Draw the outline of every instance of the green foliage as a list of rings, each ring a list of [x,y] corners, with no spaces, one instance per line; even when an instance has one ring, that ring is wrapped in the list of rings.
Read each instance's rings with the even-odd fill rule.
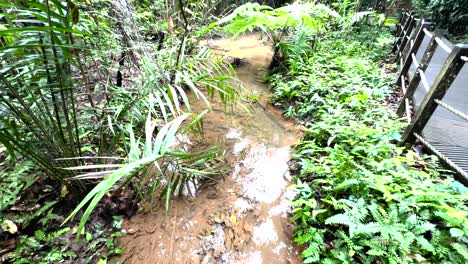
[[[201,122],[211,108],[209,100],[217,95],[226,108],[236,101],[238,91],[230,83],[234,76],[234,69],[218,58],[207,56],[207,51],[203,49],[197,54],[185,56],[181,61],[182,66],[174,72],[174,82],[168,81],[166,68],[173,64],[174,50],[170,51],[161,51],[155,63],[144,57],[142,81],[140,88],[135,90],[135,94],[129,94],[128,89],[122,92],[125,97],[119,97],[114,109],[114,114],[109,114],[107,123],[111,132],[127,139],[125,152],[127,164],[95,164],[71,167],[66,169],[78,172],[74,179],[100,179],[105,177],[82,201],[66,220],[70,219],[91,200],[81,220],[78,235],[82,231],[91,213],[100,200],[107,192],[126,185],[135,177],[140,178],[134,181],[138,192],[143,200],[149,196],[153,202],[157,192],[165,199],[165,208],[169,207],[169,201],[173,193],[181,192],[190,182],[219,174],[220,170],[217,160],[219,154],[217,148],[208,148],[204,150],[192,153],[181,145],[169,152],[169,147],[177,144],[176,133],[183,134],[190,132],[197,134],[203,134]],[[202,100],[208,108],[199,114],[191,113],[191,104],[184,87],[194,94],[197,100]],[[146,113],[145,126],[141,128],[145,135],[135,135],[133,127],[137,127]],[[189,119],[193,118],[187,125],[181,126],[182,122]],[[90,169],[106,169],[103,171],[88,172]],[[145,138],[145,142],[140,143],[139,137]],[[126,125],[121,122],[130,122],[134,125]],[[153,136],[155,129],[159,131],[157,135]],[[115,166],[120,169],[114,171]]]
[[[27,2],[9,3],[3,11],[5,16],[12,19],[1,34],[9,42],[2,42],[2,63],[6,64],[1,76],[6,88],[1,91],[1,103],[7,107],[0,115],[0,140],[7,148],[10,154],[18,152],[46,168],[49,174],[69,187],[82,187],[82,181],[69,181],[69,179],[90,180],[103,178],[113,174],[95,187],[100,191],[94,191],[85,198],[84,205],[93,196],[93,203],[85,213],[80,229],[101,197],[107,192],[128,184],[131,178],[159,160],[162,175],[154,175],[152,191],[158,186],[161,180],[172,180],[166,187],[171,194],[199,175],[212,175],[212,171],[199,165],[202,160],[208,166],[217,152],[211,148],[195,153],[166,153],[169,145],[174,143],[174,138],[183,120],[193,116],[191,123],[183,126],[184,131],[202,133],[201,120],[211,108],[210,101],[217,95],[226,107],[236,100],[237,90],[230,84],[235,75],[234,70],[220,59],[211,57],[207,49],[195,50],[191,38],[180,40],[176,36],[168,37],[166,41],[170,46],[157,52],[152,56],[142,56],[141,65],[132,65],[140,69],[142,74],[131,80],[130,87],[120,87],[104,83],[101,76],[91,76],[92,64],[101,63],[105,66],[108,54],[102,46],[89,53],[83,45],[103,44],[119,53],[129,47],[116,47],[114,42],[96,40],[92,37],[98,21],[102,22],[102,14],[91,11],[81,13],[70,0],[65,6],[60,1],[48,0],[35,3]],[[192,113],[188,91],[194,94],[194,100],[203,100],[207,108],[199,113]],[[151,144],[155,129],[164,137],[168,132],[170,137],[164,138],[156,137],[155,150],[146,148]],[[80,91],[78,82],[72,80],[75,74],[81,74],[80,79],[85,82],[86,91]],[[162,176],[170,166],[181,171],[166,179]],[[90,90],[90,78],[96,78],[98,86]],[[87,55],[99,55],[101,60],[95,61]],[[37,27],[27,27],[22,22],[35,23]],[[110,168],[123,167],[116,175]],[[139,143],[140,136],[146,139],[145,146]],[[123,158],[129,164],[114,164]],[[104,26],[105,37],[113,36]],[[138,193],[153,193],[145,188]],[[76,96],[80,92],[85,92],[87,96]],[[192,7],[190,2],[183,10]],[[108,71],[104,76],[113,76]],[[39,17],[36,21],[30,17]],[[84,63],[80,58],[84,54]],[[105,87],[99,90],[99,84]],[[172,127],[174,119],[177,125]]]
[[[83,208],[88,205],[81,219],[78,229],[78,234],[83,233],[85,225],[94,209],[103,196],[112,189],[121,185],[140,174],[151,166],[158,171],[153,173],[152,184],[156,187],[161,187],[165,190],[161,193],[165,196],[166,202],[166,209],[168,209],[171,194],[178,190],[181,191],[184,186],[190,181],[197,177],[206,177],[216,175],[218,172],[217,168],[209,165],[210,160],[217,156],[217,150],[213,148],[194,153],[188,153],[182,149],[178,150],[173,147],[176,142],[176,135],[181,125],[190,115],[184,114],[169,122],[161,128],[156,137],[152,137],[156,125],[152,122],[151,115],[148,115],[145,131],[146,131],[145,142],[142,144],[135,138],[131,127],[129,127],[130,133],[130,148],[128,156],[128,163],[119,165],[117,170],[93,173],[87,173],[77,177],[106,177],[90,191],[65,221],[66,222],[72,218]],[[86,170],[93,167],[93,165],[69,168],[75,170]],[[195,121],[190,123],[187,129],[196,125],[199,120],[195,117]],[[154,194],[156,190],[152,189],[150,194]],[[111,168],[116,165],[106,165]]]
[[[59,157],[72,157],[81,155],[76,114],[76,95],[73,87],[71,66],[76,60],[77,50],[82,48],[75,44],[75,39],[83,36],[87,32],[75,30],[77,8],[71,2],[65,5],[60,1],[52,0],[50,1],[12,1],[2,4],[1,14],[7,23],[2,25],[5,29],[0,32],[0,37],[9,40],[1,43],[0,59],[2,63],[2,69],[0,76],[2,87],[0,95],[0,103],[3,107],[0,116],[0,142],[6,146],[11,154],[18,152],[48,169],[52,176],[62,181],[66,174],[57,170],[57,165],[52,160]]]
[[[22,235],[19,237],[17,246],[11,258],[12,263],[18,264],[23,263],[59,263],[65,261],[82,261],[82,263],[94,263],[108,259],[121,254],[123,250],[116,246],[116,238],[122,236],[121,227],[123,218],[115,215],[112,222],[112,230],[106,230],[99,223],[95,223],[94,232],[85,234],[85,240],[77,241],[70,239],[75,231],[67,227],[54,230],[45,231],[46,225],[52,223],[48,219],[41,228],[38,227],[32,236]],[[82,248],[82,252],[76,252],[76,248]],[[83,252],[89,256],[82,256]]]
[[[120,254],[113,239],[106,240],[109,235],[104,231],[96,238],[94,223],[87,222],[103,195],[125,186],[139,195],[137,199],[164,199],[166,210],[173,194],[182,194],[188,184],[218,175],[223,169],[219,164],[219,150],[214,147],[194,151],[179,141],[180,137],[203,134],[202,120],[211,109],[210,101],[217,96],[227,109],[237,100],[238,92],[233,68],[219,58],[212,57],[209,50],[197,48],[200,32],[197,23],[212,18],[206,14],[213,8],[200,1],[179,1],[173,7],[166,1],[133,1],[137,6],[140,30],[152,34],[167,30],[167,16],[173,16],[175,24],[171,35],[167,35],[159,50],[151,48],[152,43],[124,43],[131,38],[114,16],[121,10],[133,10],[128,1],[93,0],[78,4],[72,1],[42,0],[38,1],[10,1],[0,4],[0,63],[2,67],[0,74],[0,142],[7,150],[8,161],[29,160],[1,173],[1,229],[5,234],[10,226],[17,223],[18,231],[5,238],[22,235],[17,254],[19,262],[23,257],[30,262],[44,261],[55,263],[76,258],[68,253],[69,244],[62,244],[73,235],[83,235],[93,251],[105,243],[109,254]],[[56,225],[46,226],[49,221],[64,221],[64,216],[54,214],[69,191],[69,199],[83,199],[67,220],[76,215],[83,216],[76,231],[56,235]],[[63,190],[63,195],[55,190],[42,197],[47,201],[25,213],[5,213],[20,202],[23,194],[36,198],[32,185],[41,189],[46,183],[48,188]],[[192,111],[194,100],[201,100],[204,104]],[[24,232],[29,231],[28,226],[39,231],[28,236]],[[60,208],[61,214],[69,214],[69,208]],[[184,30],[183,15],[187,16],[189,20]],[[113,80],[117,77],[123,77],[123,82]],[[143,25],[150,22],[158,27]]]
[[[316,40],[314,33],[309,27],[305,26],[300,26],[293,32],[291,36],[284,41],[277,44],[283,58],[283,62],[284,62],[282,66],[287,68],[294,72],[298,70],[298,67],[300,67],[306,63],[305,59],[311,56],[311,53],[315,51],[310,47],[314,47]]]
[[[349,106],[354,111],[364,110],[369,99],[376,96],[384,96],[389,93],[387,86],[388,82],[380,78],[379,64],[368,62],[372,60],[376,60],[387,54],[382,48],[393,40],[387,35],[379,35],[372,41],[367,41],[376,32],[367,32],[362,34],[355,39],[343,33],[330,36],[324,39],[316,49],[298,53],[309,56],[297,61],[294,57],[285,61],[285,65],[295,65],[289,67],[286,72],[282,71],[269,77],[270,82],[275,89],[273,101],[279,107],[285,108],[286,117],[295,117],[306,123],[320,120],[321,115],[333,109],[342,113],[346,111],[345,106]],[[366,84],[366,86],[356,89],[362,83]],[[366,49],[370,51],[358,56],[359,53],[363,53]],[[296,35],[303,34],[297,30]],[[294,40],[297,36],[289,37]]]
[[[170,37],[167,41],[175,46],[158,52],[154,57],[143,57],[142,68],[145,75],[132,83],[130,88],[115,87],[109,82],[113,69],[109,69],[103,73],[98,70],[98,76],[93,76],[90,72],[100,63],[107,67],[109,53],[106,47],[117,53],[123,50],[113,41],[96,40],[93,36],[98,28],[106,38],[118,35],[109,33],[109,29],[100,13],[92,11],[82,13],[70,0],[66,6],[55,0],[49,1],[7,3],[2,10],[8,23],[2,26],[8,30],[2,30],[0,35],[9,41],[1,42],[3,69],[1,73],[1,80],[4,84],[0,96],[0,102],[4,107],[0,113],[0,142],[5,145],[11,155],[18,152],[46,168],[50,174],[65,184],[70,184],[63,179],[74,175],[71,170],[63,170],[59,168],[84,165],[81,159],[72,159],[85,153],[96,154],[111,154],[115,152],[114,146],[125,139],[126,123],[131,122],[140,127],[144,125],[146,114],[137,108],[146,102],[156,118],[162,117],[165,122],[181,113],[181,104],[188,104],[185,87],[196,93],[198,99],[204,99],[209,109],[208,99],[203,93],[210,96],[219,95],[226,104],[234,102],[235,90],[230,87],[229,82],[233,76],[233,70],[218,60],[209,57],[207,51],[203,50],[198,53],[187,50],[192,44]],[[97,85],[92,90],[91,79],[96,79]],[[85,89],[80,89],[79,82],[84,82]],[[37,26],[25,26],[26,22]],[[95,61],[93,56],[100,56]],[[153,102],[148,102],[153,95]],[[109,45],[105,47],[93,45]]]
[[[167,20],[165,23],[161,23],[161,18],[167,18],[168,11],[165,5],[165,1],[159,0],[160,1],[137,0],[133,0],[132,3],[135,8],[136,14],[136,18],[141,31],[145,34],[155,34],[159,31],[167,31]]]
[[[38,223],[44,227],[48,221],[58,218],[53,212],[52,208],[58,201],[50,201],[42,203],[28,200],[28,192],[35,183],[36,179],[40,177],[40,170],[30,161],[18,161],[13,168],[8,168],[5,163],[0,170],[0,234],[6,237],[17,234],[31,225]],[[16,206],[19,208],[14,208]]]
[[[17,198],[19,197],[22,192],[30,187],[34,181],[34,176],[30,174],[34,167],[33,162],[18,162],[10,172],[0,167],[0,211],[2,211],[8,207],[16,203]]]
[[[466,24],[468,21],[468,2],[464,0],[412,0],[413,6],[417,14],[431,19],[431,20],[438,28],[445,29],[451,34],[460,36],[467,33],[466,28]]]
[[[230,14],[217,22],[218,25],[224,25],[222,30],[237,37],[243,33],[259,29],[267,33],[277,32],[281,33],[289,28],[294,28],[298,26],[305,26],[313,30],[317,34],[325,29],[328,21],[332,18],[340,18],[338,13],[324,5],[311,3],[299,4],[296,3],[275,9],[266,6],[262,6],[256,3],[248,3],[237,8]],[[272,40],[276,42],[277,38],[272,33]]]
[[[269,77],[274,90],[274,102],[285,109],[285,114],[302,122],[307,128],[303,140],[296,145],[293,157],[299,168],[295,185],[299,195],[293,202],[293,220],[297,222],[295,242],[306,247],[303,253],[304,263],[465,263],[468,239],[467,189],[435,165],[434,161],[428,157],[421,157],[396,145],[400,136],[399,132],[404,125],[386,109],[384,100],[391,92],[392,75],[383,75],[383,65],[378,63],[387,53],[392,39],[386,31],[379,32],[361,27],[362,33],[346,32],[335,33],[321,40],[318,45],[300,60],[293,56],[288,58],[285,63],[290,66]],[[289,39],[302,38],[299,31]]]
[[[274,9],[268,6],[263,6],[257,3],[247,3],[237,8],[229,15],[218,21],[215,25],[222,26],[222,31],[236,37],[244,33],[256,30],[260,30],[267,35],[272,44],[274,53],[272,62],[270,66],[271,69],[280,67],[285,57],[290,56],[297,57],[301,55],[300,53],[305,51],[304,47],[308,45],[313,45],[316,37],[329,29],[334,22],[342,18],[337,12],[325,5],[312,2],[303,3],[295,2],[292,4]],[[294,36],[299,37],[299,39],[289,41],[285,41],[286,37],[290,31],[295,32]],[[300,43],[298,47],[291,46]],[[214,27],[215,23],[210,26]],[[300,39],[301,37],[308,39]],[[310,39],[314,41],[306,41]],[[295,61],[291,58],[290,61]]]
[[[20,237],[15,253],[16,257],[12,258],[15,264],[24,263],[29,263],[33,262],[38,263],[57,263],[57,262],[73,258],[77,255],[72,251],[63,247],[64,241],[60,237],[64,234],[70,231],[70,228],[63,228],[56,231],[47,233],[42,230],[36,230],[35,235],[30,237],[26,236]]]

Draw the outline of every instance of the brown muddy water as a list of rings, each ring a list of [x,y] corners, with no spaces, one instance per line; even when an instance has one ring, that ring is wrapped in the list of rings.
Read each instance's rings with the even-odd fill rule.
[[[213,48],[216,54],[243,59],[245,63],[237,69],[238,77],[243,86],[245,95],[257,98],[259,103],[252,104],[251,111],[236,111],[232,113],[225,113],[221,103],[215,101],[212,106],[214,110],[204,119],[205,143],[221,145],[225,150],[225,158],[231,168],[231,172],[223,177],[217,178],[214,183],[201,186],[194,197],[182,197],[172,201],[169,212],[165,214],[164,209],[156,209],[151,213],[135,215],[123,225],[129,234],[119,241],[124,250],[121,260],[125,263],[294,263],[300,263],[299,250],[292,240],[293,227],[289,220],[288,213],[290,209],[288,202],[294,196],[294,192],[287,189],[290,182],[287,163],[289,159],[290,146],[300,138],[299,129],[291,122],[283,119],[280,111],[268,104],[271,94],[268,89],[259,79],[271,60],[272,52],[268,45],[261,42],[259,35],[247,35],[235,41],[227,40],[211,40],[201,44]],[[203,109],[203,104],[191,106],[195,111]]]

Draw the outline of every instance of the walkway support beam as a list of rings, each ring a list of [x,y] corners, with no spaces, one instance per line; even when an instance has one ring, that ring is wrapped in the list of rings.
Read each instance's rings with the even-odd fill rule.
[[[420,134],[435,111],[438,105],[435,100],[442,100],[448,90],[465,63],[465,61],[461,59],[464,56],[468,56],[468,44],[458,44],[460,45],[455,45],[452,51],[449,55],[444,65],[428,93],[425,97],[417,111],[415,116],[411,123],[407,128],[404,133],[401,140],[400,145],[413,144],[416,140],[415,133]]]
[[[422,60],[421,60],[419,69],[416,69],[415,73],[409,84],[401,102],[398,108],[397,113],[401,117],[405,111],[405,103],[403,103],[407,98],[411,100],[412,99],[417,88],[421,80],[421,75],[419,70],[425,72],[438,46],[435,40],[436,36],[433,34],[425,51]]]
[[[396,56],[395,58],[395,62],[402,59],[403,55],[404,48],[405,48],[408,41],[408,39],[410,39],[416,20],[414,16],[411,16],[409,20],[408,24],[402,33],[403,33],[402,37],[398,40],[397,39],[397,43],[399,43],[399,46],[397,46]]]
[[[414,42],[413,46],[410,46],[403,65],[397,80],[400,80],[402,76],[406,76],[410,67],[414,60],[412,54],[416,55],[416,54],[420,47],[425,36],[424,31],[422,30],[429,28],[431,24],[431,23],[421,20],[421,22],[419,26],[415,32]]]

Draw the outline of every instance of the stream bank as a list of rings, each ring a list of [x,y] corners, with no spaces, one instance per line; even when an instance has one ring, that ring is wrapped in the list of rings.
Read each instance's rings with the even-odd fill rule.
[[[268,44],[263,43],[258,35],[253,34],[242,37],[235,41],[227,40],[211,40],[201,44],[211,47],[217,54],[241,59],[243,63],[237,70],[238,77],[244,87],[244,93],[257,101],[253,106],[250,113],[242,111],[226,114],[222,103],[215,100],[212,105],[213,111],[204,119],[205,143],[221,145],[225,150],[225,158],[232,171],[226,175],[216,179],[210,184],[202,185],[193,197],[183,197],[171,201],[169,212],[165,214],[162,208],[147,214],[139,214],[124,223],[124,227],[129,234],[119,241],[124,250],[122,257],[123,263],[300,263],[300,254],[292,239],[293,227],[289,221],[288,212],[290,208],[288,202],[296,194],[286,189],[291,181],[288,171],[288,165],[290,146],[300,138],[299,129],[291,122],[283,119],[280,111],[269,104],[271,94],[266,86],[258,80],[264,70],[271,62],[272,52]],[[203,102],[193,101],[192,107],[195,112],[203,107]]]

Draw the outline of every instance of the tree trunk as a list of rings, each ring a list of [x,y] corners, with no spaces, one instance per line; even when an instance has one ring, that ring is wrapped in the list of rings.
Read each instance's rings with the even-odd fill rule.
[[[120,34],[121,38],[120,40],[123,48],[126,50],[126,54],[127,56],[133,64],[138,65],[140,60],[140,54],[142,54],[142,45],[143,39],[139,31],[138,26],[134,18],[135,15],[133,7],[128,0],[110,0],[111,6],[111,15],[114,19],[113,20],[113,27],[115,27]]]

